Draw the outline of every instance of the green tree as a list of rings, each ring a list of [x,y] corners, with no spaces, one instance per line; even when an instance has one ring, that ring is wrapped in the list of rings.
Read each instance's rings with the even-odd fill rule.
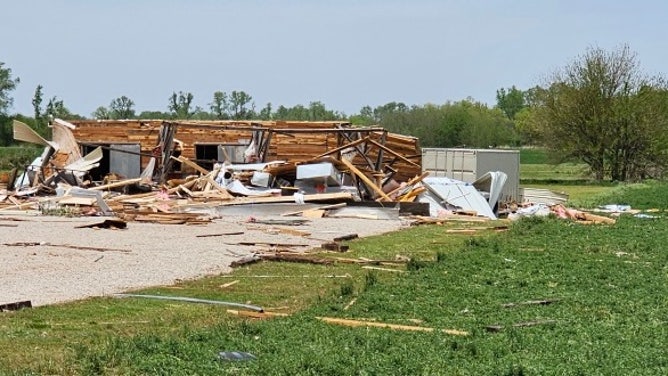
[[[112,100],[110,104],[108,114],[111,119],[130,119],[135,117],[135,112],[134,107],[135,103],[129,98],[125,96],[121,96]]]
[[[179,119],[190,119],[193,114],[191,111],[191,107],[194,96],[189,92],[185,93],[179,90],[179,93],[173,92],[169,99],[169,103],[168,108],[171,112],[172,117]]]
[[[548,147],[566,157],[575,157],[589,165],[596,179],[601,180],[607,177],[617,181],[632,180],[661,175],[668,165],[667,146],[668,120],[666,84],[660,76],[647,76],[640,70],[636,55],[626,45],[613,51],[606,51],[600,48],[591,48],[568,65],[555,72],[547,87],[538,93],[537,115],[544,141]]]
[[[229,111],[229,106],[230,106],[227,93],[220,91],[216,91],[213,95],[213,101],[209,105],[210,110],[215,119],[224,120],[230,118]]]
[[[252,102],[252,97],[248,94],[243,91],[232,91],[230,95],[229,102],[229,106],[231,118],[237,120],[246,119],[251,119],[254,115],[254,105]]]
[[[139,119],[146,119],[157,120],[168,119],[173,118],[173,114],[168,112],[156,111],[143,111],[136,117]]]
[[[521,110],[515,115],[514,120],[515,129],[518,135],[521,145],[539,145],[541,141],[540,125],[536,110],[532,107],[526,107]]]
[[[43,87],[41,84],[36,87],[32,100],[32,103],[34,111],[34,117],[36,120],[42,118],[42,107],[43,97]]]
[[[272,118],[272,105],[269,101],[262,110],[261,109],[258,115],[261,120],[271,120]]]
[[[72,113],[67,108],[64,104],[63,100],[57,98],[57,96],[53,96],[48,102],[46,106],[45,115],[55,118],[69,119],[72,118]]]
[[[43,96],[43,87],[40,83],[36,88],[31,102],[33,106],[34,120],[34,124],[33,128],[41,135],[46,138],[50,134],[50,130],[48,128],[48,122],[42,108]]]
[[[106,107],[102,106],[99,106],[91,115],[94,119],[101,120],[106,120],[111,119],[111,117],[109,111]]]
[[[500,109],[510,120],[514,120],[517,113],[527,106],[526,93],[518,89],[514,85],[508,89],[503,88],[496,90],[496,98],[497,102],[496,107]]]
[[[4,62],[0,62],[0,114],[6,114],[13,104],[13,98],[8,94],[16,88],[16,86],[21,80],[17,77],[12,79],[12,72],[10,68],[4,68]]]

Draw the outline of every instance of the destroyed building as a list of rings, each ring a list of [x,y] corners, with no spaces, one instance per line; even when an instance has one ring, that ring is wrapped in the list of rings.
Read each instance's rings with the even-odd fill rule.
[[[201,203],[226,206],[248,203],[361,202],[399,207],[415,203],[409,211],[434,216],[461,211],[494,219],[500,190],[507,178],[501,171],[472,184],[440,178],[426,178],[430,171],[423,171],[421,150],[417,138],[390,132],[381,127],[356,127],[346,122],[263,121],[99,120],[64,121],[56,118],[52,124],[53,140],[45,140],[23,123],[14,121],[14,139],[46,146],[42,155],[13,178],[8,192],[0,196],[0,203],[13,208],[33,207],[37,204],[50,203],[98,206],[101,213],[138,212],[183,212]],[[110,192],[121,188],[122,194]]]

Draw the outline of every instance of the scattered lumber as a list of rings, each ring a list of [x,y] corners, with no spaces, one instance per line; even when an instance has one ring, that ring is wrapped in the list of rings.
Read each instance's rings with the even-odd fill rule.
[[[251,246],[262,245],[274,247],[309,247],[309,244],[295,243],[280,243],[276,242],[256,241],[240,241],[242,242],[230,243],[225,243],[223,244],[234,245]]]
[[[350,249],[348,245],[343,245],[338,242],[329,242],[321,244],[321,248],[326,250],[340,252],[346,252]]]
[[[102,185],[89,188],[89,190],[109,190],[113,188],[123,187],[126,186],[138,183],[142,181],[142,178],[134,178],[132,179],[128,179],[120,181]]]
[[[107,219],[102,222],[95,223],[77,226],[74,228],[86,228],[107,229],[127,229],[127,222],[121,219]]]
[[[274,312],[265,311],[261,312],[244,310],[233,310],[229,309],[225,311],[228,312],[227,313],[241,317],[250,318],[260,319],[264,319],[278,317],[285,317],[290,316],[286,313]]]
[[[336,193],[327,193],[311,194],[287,196],[254,197],[239,197],[233,200],[219,203],[220,206],[233,205],[251,204],[270,203],[281,203],[304,202],[331,201],[335,200],[346,201],[352,201],[353,197],[351,193],[345,192],[338,192]]]
[[[224,236],[241,235],[245,233],[242,231],[235,231],[233,232],[216,233],[212,234],[204,234],[196,235],[196,237],[217,237]]]
[[[318,319],[327,323],[338,325],[353,327],[371,327],[386,328],[396,330],[429,332],[440,331],[447,334],[461,336],[468,336],[469,332],[451,329],[438,329],[427,327],[394,324],[372,321],[326,317],[315,317]]]
[[[548,325],[555,324],[558,322],[555,320],[536,320],[534,321],[520,322],[510,325],[513,327],[529,327],[543,325]],[[498,332],[504,329],[504,326],[500,325],[489,325],[484,328],[490,332]]]
[[[506,231],[510,228],[504,224],[500,226],[478,227],[456,228],[448,229],[444,232],[449,233],[459,233],[470,234],[482,231],[488,231],[501,232]]]
[[[238,303],[215,300],[211,300],[187,297],[173,296],[154,295],[132,294],[114,294],[115,297],[124,298],[141,298],[161,300],[165,300],[185,302],[229,306],[236,307],[258,312],[264,312],[263,308],[258,306],[247,304]]]
[[[223,284],[218,287],[222,288],[226,288],[234,285],[240,282],[239,280],[237,280]]]
[[[585,221],[589,221],[595,224],[615,224],[616,220],[612,218],[607,217],[586,212],[583,212],[584,218]]]
[[[363,268],[362,269],[374,270],[381,271],[390,272],[405,273],[405,271],[404,270],[394,269],[384,268],[366,265],[361,267]]]
[[[0,312],[9,311],[15,311],[20,310],[26,308],[32,308],[32,304],[31,301],[27,300],[28,301],[21,301],[9,303],[0,304]]]
[[[420,175],[413,178],[406,182],[406,184],[395,189],[389,192],[388,193],[387,195],[391,197],[395,195],[397,195],[401,192],[407,189],[406,187],[411,187],[420,182],[429,175],[429,171],[425,172],[424,172]],[[380,201],[378,198],[376,201]]]
[[[465,215],[458,215],[454,214],[442,217],[413,216],[411,217],[415,221],[412,223],[416,225],[427,224],[434,224],[441,225],[447,222],[487,222],[491,220],[486,217],[476,217]]]
[[[302,210],[283,213],[282,216],[293,216],[302,214],[307,211],[314,211],[318,210],[318,211],[322,210],[322,211],[326,210],[339,208],[343,207],[347,205],[346,203],[336,203],[338,204],[327,205],[316,207],[315,208]]]
[[[291,254],[260,254],[259,257],[261,260],[270,261],[292,262],[295,263],[305,263],[323,265],[330,265],[334,263],[334,261],[330,259],[322,258],[316,258],[311,256],[307,256]]]
[[[334,257],[335,262],[340,263],[352,264],[367,265],[375,265],[396,266],[405,265],[408,260],[377,260],[362,258],[355,259],[349,258],[338,257]]]
[[[353,298],[350,302],[346,304],[343,308],[344,311],[349,309],[357,300],[357,298]]]
[[[101,252],[118,252],[127,253],[131,252],[131,250],[100,247],[81,246],[65,244],[57,244],[46,242],[16,242],[14,243],[4,243],[1,245],[10,246],[20,247],[37,246],[43,246],[58,247],[69,248],[79,250],[87,250]]]
[[[275,225],[290,226],[300,226],[305,224],[309,222],[308,220],[304,219],[287,220],[273,219],[258,219],[254,217],[250,217],[247,222],[259,224]]]
[[[360,236],[356,233],[351,233],[353,234],[348,234],[340,236],[333,238],[333,241],[336,242],[350,240],[358,238]]]
[[[555,298],[553,299],[549,299],[533,300],[517,303],[508,303],[502,304],[503,309],[504,308],[511,308],[519,306],[530,305],[548,305],[559,301],[560,300]]]
[[[230,263],[230,267],[233,268],[254,263],[259,261],[261,259],[255,254],[251,254],[243,257]]]
[[[342,159],[341,162],[356,176],[360,179],[370,188],[380,196],[380,198],[386,201],[392,201],[392,199],[377,185],[362,172],[358,169],[350,162],[345,159]]]
[[[167,213],[157,212],[135,211],[137,212],[127,211],[122,213],[118,213],[118,217],[127,221],[146,222],[164,224],[202,224],[211,222],[211,218],[195,213]]]
[[[281,233],[290,235],[294,236],[307,237],[311,235],[311,233],[306,231],[293,229],[291,228],[275,227],[271,230],[275,230]]]

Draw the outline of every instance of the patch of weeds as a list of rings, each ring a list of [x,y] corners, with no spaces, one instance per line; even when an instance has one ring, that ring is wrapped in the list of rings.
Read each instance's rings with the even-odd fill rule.
[[[445,262],[447,260],[447,256],[446,252],[440,251],[439,250],[436,254],[436,262],[439,263]]]
[[[350,296],[354,294],[354,286],[352,281],[350,280],[345,280],[339,287],[339,292],[338,296],[341,297],[346,297]]]
[[[364,289],[365,291],[372,287],[378,283],[378,275],[374,272],[367,272],[365,275]]]
[[[406,265],[406,269],[409,271],[416,271],[425,267],[428,265],[428,262],[415,259],[416,258],[410,258]]]
[[[512,365],[509,370],[508,370],[503,374],[506,376],[522,376],[526,375],[526,372],[523,366],[519,365]]]

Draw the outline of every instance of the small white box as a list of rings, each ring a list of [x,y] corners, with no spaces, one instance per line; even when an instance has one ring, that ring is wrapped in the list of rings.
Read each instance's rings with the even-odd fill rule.
[[[271,174],[267,172],[255,171],[252,176],[251,179],[251,185],[259,187],[269,187],[270,185],[271,180],[272,176]]]
[[[342,177],[342,173],[335,168],[332,163],[326,162],[325,163],[309,164],[297,165],[296,179],[304,181],[304,180],[308,180],[331,186],[336,186],[341,185]]]

